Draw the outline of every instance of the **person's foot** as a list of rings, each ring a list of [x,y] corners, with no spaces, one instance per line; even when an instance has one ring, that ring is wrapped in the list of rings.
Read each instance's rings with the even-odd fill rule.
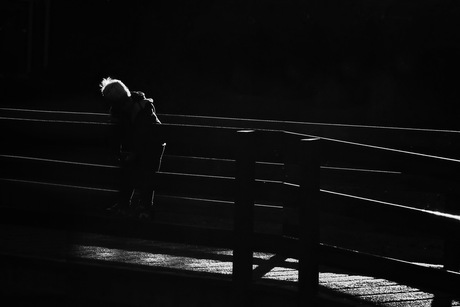
[[[136,217],[141,220],[150,221],[151,221],[154,219],[154,215],[153,208],[145,207],[141,206],[137,208],[135,212],[135,217]]]
[[[114,216],[122,217],[128,215],[129,210],[129,206],[118,204],[120,203],[117,203],[111,207],[107,208],[106,211],[107,211],[109,215]]]

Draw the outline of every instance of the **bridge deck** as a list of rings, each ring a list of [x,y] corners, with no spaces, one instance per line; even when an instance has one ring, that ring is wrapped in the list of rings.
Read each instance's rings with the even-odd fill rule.
[[[228,250],[162,242],[106,236],[93,234],[68,232],[6,225],[1,225],[0,230],[1,245],[0,250],[1,255],[22,255],[52,259],[71,260],[84,263],[116,265],[136,269],[155,271],[160,274],[190,274],[212,279],[230,281],[232,269],[232,251]],[[414,306],[460,306],[460,302],[451,300],[439,294],[430,293],[382,279],[358,275],[321,266],[320,275],[320,298],[326,307],[332,302],[337,306],[386,306],[391,307]],[[254,278],[260,282],[272,288],[295,292],[297,277],[296,260],[265,253],[255,253]],[[18,278],[7,274],[6,282],[14,283]]]

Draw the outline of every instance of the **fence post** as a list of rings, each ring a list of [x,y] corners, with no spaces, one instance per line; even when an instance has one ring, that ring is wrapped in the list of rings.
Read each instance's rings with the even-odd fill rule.
[[[298,184],[300,180],[301,168],[300,166],[302,154],[300,152],[301,143],[298,136],[290,137],[289,133],[283,132],[284,158],[284,177],[283,181],[286,183],[291,183]],[[298,197],[289,192],[284,195],[284,200],[282,232],[283,236],[298,237],[299,227],[299,201]]]
[[[459,234],[455,233],[446,233],[444,239],[444,269],[458,272],[460,269],[460,238]],[[455,190],[454,192],[450,191],[446,196],[446,207],[445,209],[447,213],[459,215],[460,211],[459,207],[460,205],[460,196]]]
[[[320,145],[319,138],[312,138],[300,140],[299,163],[301,170],[300,176],[299,219],[299,275],[298,279],[299,305],[304,306],[316,306],[317,300],[319,277],[319,217],[320,195]]]
[[[252,242],[254,223],[254,196],[255,174],[255,130],[242,130],[237,132],[236,165],[236,173],[234,221],[234,237],[233,264],[233,279],[237,296],[236,298],[238,306],[245,305],[250,305],[251,297],[249,290],[252,279],[253,251]]]

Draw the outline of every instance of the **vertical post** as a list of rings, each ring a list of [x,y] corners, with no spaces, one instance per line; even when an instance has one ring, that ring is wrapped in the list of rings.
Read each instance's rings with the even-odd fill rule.
[[[300,165],[302,154],[300,151],[300,144],[298,135],[293,136],[283,131],[284,159],[284,182],[287,183],[300,184],[300,179],[301,169]],[[284,200],[282,234],[286,236],[294,237],[298,238],[299,234],[299,198],[297,194],[285,193]]]
[[[253,256],[252,243],[254,220],[254,193],[255,171],[255,131],[251,130],[237,131],[236,165],[236,194],[234,212],[234,240],[233,263],[233,279],[237,294],[237,305],[249,305],[250,296],[248,292],[249,287],[252,281],[252,274]]]
[[[299,165],[301,169],[300,178],[300,184],[299,227],[299,277],[298,281],[299,301],[299,305],[304,306],[316,306],[319,277],[319,221],[320,189],[320,164],[319,147],[320,143],[318,138],[302,139],[300,146]]]
[[[451,233],[446,233],[444,239],[444,262],[443,260],[444,269],[458,272],[460,269],[460,238],[458,234],[453,232]],[[460,201],[460,197],[456,191],[450,191],[446,196],[446,205],[445,209],[447,213],[456,214],[460,214],[460,208],[459,210]]]

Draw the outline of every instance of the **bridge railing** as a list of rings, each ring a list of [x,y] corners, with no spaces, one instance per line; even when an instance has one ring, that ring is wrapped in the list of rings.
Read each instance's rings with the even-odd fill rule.
[[[128,219],[106,217],[104,209],[116,201],[117,181],[121,174],[113,155],[113,124],[108,121],[87,121],[76,118],[71,120],[46,118],[31,115],[27,117],[0,117],[1,129],[11,132],[5,137],[0,155],[2,195],[2,222],[32,226],[47,227],[177,242],[182,242],[234,249],[234,263],[233,278],[241,297],[246,297],[253,282],[253,251],[262,251],[299,257],[299,292],[302,301],[315,299],[318,282],[317,253],[318,244],[316,216],[319,191],[319,161],[317,139],[301,137],[280,131],[267,131],[241,130],[232,128],[169,124],[154,127],[167,144],[163,165],[157,177],[155,191],[159,209],[178,215],[178,203],[185,212],[182,223],[174,221],[141,222]],[[256,222],[254,216],[272,209],[278,212],[285,206],[297,207],[301,204],[308,204],[309,209],[300,209],[302,230],[296,238],[282,236],[281,231],[255,232]],[[214,222],[211,227],[194,210],[197,204],[207,207],[203,211],[220,211],[223,206],[228,214],[223,227]],[[298,181],[285,182],[285,162],[299,171]],[[186,215],[194,216],[200,222],[191,224]],[[282,217],[276,216],[277,222],[283,223]],[[165,208],[172,203],[174,208]]]
[[[364,166],[357,166],[369,168],[372,164],[392,169],[390,174],[376,176],[373,183],[366,181],[370,179],[366,175],[361,182],[362,186],[372,189],[385,189],[397,195],[405,191],[417,192],[418,196],[407,205],[402,196],[400,201],[396,197],[390,202],[379,197],[353,192],[344,192],[332,187],[341,183],[336,182],[321,190],[321,197],[324,206],[333,207],[344,214],[374,225],[381,225],[395,233],[399,231],[413,233],[421,238],[435,236],[442,241],[442,258],[437,260],[441,262],[442,268],[416,263],[389,253],[385,255],[373,254],[323,246],[324,261],[337,266],[396,281],[430,291],[438,291],[458,295],[457,290],[460,285],[459,273],[460,265],[460,221],[458,200],[460,161],[446,158],[353,143],[323,139],[323,153],[328,156],[332,152],[340,150],[341,156],[333,162],[349,166],[346,156],[352,160],[362,157],[362,163],[367,163],[365,156],[372,157],[374,163]],[[437,195],[443,201],[432,208],[426,208],[426,200],[422,199],[429,193]],[[323,156],[330,164],[334,159]],[[410,249],[410,246],[403,246],[402,249]]]
[[[458,298],[457,290],[460,286],[459,267],[459,237],[460,231],[458,209],[459,160],[386,147],[365,144],[321,136],[321,150],[319,154],[320,178],[319,214],[324,211],[332,211],[376,224],[392,225],[396,229],[414,229],[420,234],[437,235],[444,243],[442,270],[386,255],[372,254],[359,249],[349,249],[345,246],[333,246],[321,243],[319,247],[319,263],[332,265],[390,279],[431,291],[446,292]],[[237,202],[227,193],[236,187],[224,186],[227,178],[236,177],[237,171],[235,157],[237,153],[225,149],[229,139],[233,138],[241,128],[260,128],[260,123],[238,122],[232,126],[225,120],[214,122],[214,126],[195,126],[190,124],[191,117],[187,117],[183,124],[177,122],[171,126],[171,135],[183,137],[185,142],[174,148],[173,143],[168,143],[168,152],[175,153],[165,159],[165,169],[170,168],[171,172],[164,172],[165,184],[169,175],[177,173],[192,175],[193,183],[183,195],[196,192],[195,198],[200,198],[200,187],[207,187],[216,192],[213,197],[221,196],[220,201]],[[255,180],[255,203],[263,203],[268,200],[275,211],[288,204],[292,199],[279,196],[293,187],[300,188],[299,167],[291,167],[289,159],[296,159],[282,154],[287,147],[284,140],[316,139],[317,135],[269,131],[259,131],[259,139],[269,138],[273,146],[271,153],[273,160],[262,157],[268,153],[256,143],[256,154],[263,154],[255,164],[255,170],[262,180]],[[73,123],[55,133],[62,134],[61,141],[67,144],[76,130],[92,151],[88,152],[83,146],[78,153],[80,157],[93,157],[98,155],[95,145],[102,146],[101,139],[108,139],[110,126],[103,117],[79,114]],[[439,207],[427,209],[417,205],[417,201],[425,201],[420,198],[410,203],[403,199],[388,200],[370,193],[382,188],[399,196],[401,192],[409,190],[420,194],[435,193],[442,196],[443,202]],[[289,236],[282,241],[279,236],[266,236],[262,234],[252,241],[256,250],[276,252],[270,247],[277,246],[281,252],[300,258],[299,250],[292,247],[300,241]],[[208,142],[201,147],[194,145],[206,129],[212,130],[214,142]],[[221,246],[224,236],[208,236],[208,242]],[[317,216],[315,210],[309,203],[298,207],[313,211],[305,219]],[[45,126],[48,119],[43,119],[33,123],[38,131]],[[20,131],[31,124],[25,120],[13,126]],[[212,157],[202,157],[199,151],[208,146],[203,152],[212,153]],[[198,169],[206,172],[205,176],[195,176]],[[105,195],[100,198],[101,204],[109,198]],[[201,236],[195,234],[188,239],[193,240]],[[251,149],[250,145],[233,147]],[[239,132],[249,138],[252,133]],[[242,216],[252,216],[249,211]],[[303,211],[293,216],[303,216]],[[303,225],[315,225],[316,221]],[[248,276],[247,270],[240,276]],[[256,206],[255,211],[264,208]],[[293,236],[303,233],[296,231]],[[12,119],[4,118],[5,123]],[[51,137],[50,144],[56,139]],[[33,150],[38,154],[42,150]]]
[[[382,224],[393,229],[414,232],[420,235],[435,236],[441,239],[443,251],[440,263],[443,268],[410,262],[397,256],[372,254],[364,251],[346,249],[322,244],[320,250],[321,263],[354,270],[390,279],[431,291],[444,291],[458,296],[460,260],[460,215],[459,193],[460,175],[460,160],[454,158],[459,145],[458,131],[438,131],[427,129],[412,129],[339,125],[327,125],[308,123],[308,130],[303,123],[281,122],[170,115],[171,120],[181,122],[197,121],[203,124],[211,124],[223,126],[258,128],[289,128],[301,137],[321,137],[320,170],[321,201],[320,212],[331,210],[377,225]],[[440,199],[423,199],[427,196],[435,196]],[[355,140],[367,140],[370,144],[361,143]],[[377,144],[392,144],[398,147],[390,147]],[[417,147],[421,152],[412,151]],[[373,140],[372,135],[378,135]]]

